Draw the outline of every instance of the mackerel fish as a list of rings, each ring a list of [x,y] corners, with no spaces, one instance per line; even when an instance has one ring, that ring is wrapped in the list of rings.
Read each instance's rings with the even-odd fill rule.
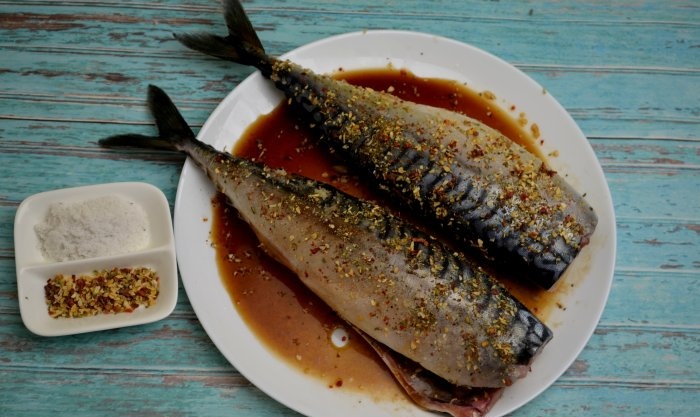
[[[224,15],[229,31],[225,37],[208,34],[175,34],[176,38],[187,47],[220,58],[255,67],[288,97],[292,106],[304,115],[317,134],[319,141],[370,178],[382,190],[455,240],[462,248],[476,251],[493,264],[505,269],[517,280],[527,280],[551,289],[589,240],[597,224],[597,216],[583,197],[543,161],[499,132],[472,118],[450,111],[404,101],[389,94],[353,86],[325,75],[318,75],[287,60],[281,60],[267,55],[244,10],[237,0],[225,0]]]
[[[150,86],[148,103],[159,131],[158,137],[130,134],[114,136],[99,141],[103,147],[141,147],[183,151],[209,178],[256,234],[266,252],[296,274],[304,285],[317,295],[342,318],[363,334],[380,353],[397,377],[406,369],[400,381],[420,406],[448,412],[456,416],[479,415],[489,408],[502,388],[527,374],[532,361],[552,337],[552,332],[488,273],[460,252],[453,251],[444,243],[421,231],[377,204],[350,196],[328,185],[219,151],[197,139],[168,96],[156,86]]]

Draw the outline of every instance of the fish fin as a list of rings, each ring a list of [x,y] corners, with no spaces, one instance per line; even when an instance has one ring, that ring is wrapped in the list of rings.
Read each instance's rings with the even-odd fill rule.
[[[195,135],[175,105],[167,94],[161,89],[154,85],[149,85],[148,92],[148,105],[150,110],[154,117],[159,133],[159,137],[166,138],[180,142],[187,140],[194,139]]]
[[[148,148],[170,150],[176,150],[171,141],[168,141],[156,136],[151,136],[136,134],[123,134],[119,135],[114,135],[98,140],[99,145],[107,148],[116,147]]]
[[[189,48],[203,53],[212,56],[226,60],[248,64],[239,56],[238,49],[234,47],[229,37],[223,37],[207,33],[189,33],[187,34],[173,34],[178,41]]]
[[[266,61],[264,48],[242,6],[238,0],[224,0],[224,16],[228,29],[228,36],[224,37],[206,33],[180,34],[174,34],[175,38],[184,45],[191,49],[216,57],[246,65],[252,65],[260,68],[260,64]]]
[[[243,43],[260,51],[264,52],[264,48],[253,26],[243,8],[239,0],[225,0],[223,4],[224,6],[224,17],[228,28],[229,34],[234,40]]]
[[[158,131],[158,136],[151,136],[136,134],[126,134],[111,136],[100,140],[99,145],[106,147],[133,147],[150,148],[170,150],[180,150],[182,145],[188,141],[196,137],[170,98],[163,90],[158,87],[153,85],[149,85],[148,92],[148,107],[154,118]]]
[[[376,352],[408,396],[418,405],[427,410],[445,413],[455,417],[483,417],[503,393],[503,388],[475,388],[454,385],[424,368],[419,364],[394,351],[355,327],[354,328]]]

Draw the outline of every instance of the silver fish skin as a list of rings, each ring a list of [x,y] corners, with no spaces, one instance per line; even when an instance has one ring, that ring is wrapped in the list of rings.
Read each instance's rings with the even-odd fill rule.
[[[597,216],[583,197],[543,161],[497,131],[476,120],[454,112],[404,101],[385,93],[354,86],[327,76],[316,74],[289,61],[277,59],[266,54],[240,3],[235,0],[225,0],[224,13],[229,32],[227,37],[205,34],[175,34],[176,38],[190,48],[224,59],[256,67],[288,96],[294,107],[307,116],[308,123],[318,131],[319,141],[360,169],[393,198],[443,231],[464,248],[477,249],[489,261],[505,267],[517,279],[526,279],[546,288],[552,287],[588,242],[597,224]]]
[[[301,281],[344,319],[375,340],[452,384],[471,387],[504,387],[527,374],[530,363],[552,336],[551,331],[491,276],[464,256],[400,219],[381,206],[352,197],[322,183],[276,170],[221,152],[197,140],[166,94],[152,85],[149,90],[149,105],[159,129],[159,136],[123,135],[103,139],[100,144],[107,147],[132,146],[179,150],[185,153],[203,170],[254,231],[268,253],[298,275]]]

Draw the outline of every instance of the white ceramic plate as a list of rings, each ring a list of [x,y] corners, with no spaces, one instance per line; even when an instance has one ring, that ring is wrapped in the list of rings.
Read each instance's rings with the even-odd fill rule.
[[[18,294],[21,317],[27,328],[34,333],[43,336],[57,336],[103,330],[148,323],[167,317],[173,310],[177,302],[178,280],[173,231],[168,201],[162,191],[150,184],[134,182],[93,185],[55,190],[36,194],[27,198],[20,204],[15,217],[14,233]],[[51,204],[58,202],[71,203],[115,194],[140,205],[147,214],[150,226],[150,240],[144,249],[124,254],[60,262],[49,261],[43,257],[34,226],[44,220]],[[130,313],[108,314],[77,318],[53,318],[49,316],[45,300],[44,287],[48,280],[57,274],[87,274],[94,270],[138,266],[149,267],[158,273],[160,280],[160,290],[156,304],[148,308],[140,308]]]
[[[547,321],[556,335],[533,365],[531,374],[509,387],[488,415],[501,416],[527,403],[554,382],[573,362],[588,341],[601,315],[611,286],[616,248],[615,223],[611,197],[601,168],[586,138],[569,115],[543,87],[509,64],[477,48],[437,36],[403,31],[367,31],[331,37],[294,50],[285,56],[318,72],[330,73],[341,67],[348,70],[383,67],[390,63],[397,68],[407,68],[419,76],[452,79],[464,82],[477,91],[491,90],[506,109],[512,104],[538,124],[544,141],[543,154],[556,150],[560,155],[550,161],[553,167],[565,176],[579,192],[584,193],[599,216],[599,223],[590,245],[585,248],[567,273],[567,280],[577,283],[562,301],[568,309],[553,312]],[[209,241],[210,222],[202,221],[212,215],[210,200],[215,192],[206,177],[188,160],[182,172],[175,205],[175,223],[176,245],[182,278],[192,306],[209,336],[231,364],[259,388],[288,407],[312,417],[329,417],[354,415],[373,416],[433,416],[409,403],[385,403],[341,390],[330,390],[323,382],[304,375],[272,354],[257,339],[237,313],[219,277],[214,252]],[[199,134],[200,139],[220,149],[229,149],[250,123],[279,103],[282,96],[257,72],[245,80],[229,94],[212,114]]]

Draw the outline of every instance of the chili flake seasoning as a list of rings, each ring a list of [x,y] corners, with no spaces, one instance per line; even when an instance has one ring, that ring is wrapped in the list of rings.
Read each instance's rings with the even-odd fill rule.
[[[132,312],[141,306],[149,307],[155,304],[159,293],[159,277],[152,269],[144,267],[135,268],[114,268],[110,270],[98,270],[86,275],[68,275],[58,274],[49,280],[44,288],[49,315],[54,318],[75,318],[107,313],[113,313]]]

